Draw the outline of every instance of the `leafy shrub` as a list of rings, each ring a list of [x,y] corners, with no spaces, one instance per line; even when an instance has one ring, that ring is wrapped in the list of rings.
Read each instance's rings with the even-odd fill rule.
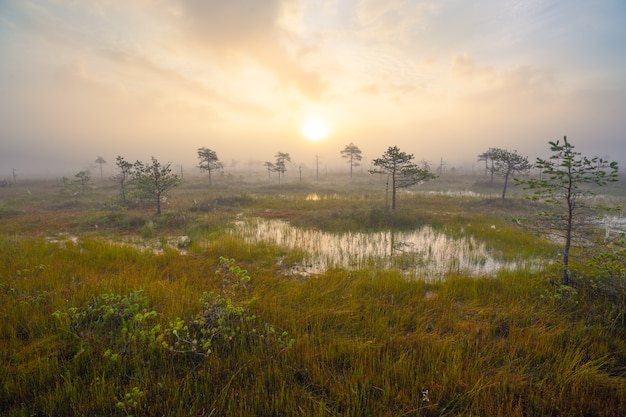
[[[271,340],[282,346],[289,347],[294,343],[293,339],[287,339],[287,332],[278,333],[274,327],[266,323],[259,323],[256,316],[235,300],[239,293],[249,289],[250,277],[247,271],[236,264],[234,259],[220,257],[219,266],[217,273],[223,276],[222,294],[217,294],[213,292],[204,292],[201,298],[202,310],[189,320],[178,318],[169,323],[168,327],[163,330],[162,346],[174,353],[191,354],[202,356],[206,356],[216,351],[228,351],[236,339],[255,338],[266,340]]]
[[[90,340],[94,338],[104,339],[110,348],[105,351],[105,356],[116,360],[120,354],[126,354],[131,346],[139,342],[155,341],[158,337],[159,325],[153,325],[157,316],[157,312],[148,308],[148,300],[141,289],[124,296],[116,294],[103,294],[94,298],[92,302],[83,308],[71,307],[65,312],[55,311],[54,316],[60,319],[65,318],[69,320],[69,325],[75,335],[81,340]]]
[[[202,304],[201,310],[190,319],[175,318],[166,326],[157,323],[158,313],[150,308],[147,297],[139,290],[123,295],[105,293],[96,297],[85,307],[71,307],[65,312],[55,311],[54,316],[62,320],[66,320],[73,334],[82,341],[95,339],[105,343],[104,356],[115,361],[129,352],[131,348],[145,347],[164,348],[172,353],[192,354],[204,357],[216,351],[228,351],[236,339],[254,338],[272,341],[283,347],[292,346],[293,340],[287,339],[287,332],[277,332],[275,328],[267,323],[259,322],[256,316],[245,308],[243,303],[235,301],[240,292],[249,290],[250,277],[247,271],[236,264],[234,259],[220,257],[219,269],[215,272],[224,277],[221,295],[211,292],[204,292],[200,300]]]
[[[172,352],[179,353],[192,353],[204,356],[210,354],[218,347],[227,349],[230,342],[240,333],[245,322],[257,318],[252,314],[248,313],[242,306],[235,305],[232,301],[212,292],[204,292],[201,301],[203,305],[202,310],[190,320],[185,320],[178,318],[171,322],[168,327],[164,329],[162,346]]]

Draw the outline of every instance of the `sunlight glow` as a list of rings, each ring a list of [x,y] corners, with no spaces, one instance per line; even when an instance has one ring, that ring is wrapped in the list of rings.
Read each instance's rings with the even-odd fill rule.
[[[313,118],[313,117],[306,120],[302,127],[302,132],[309,140],[314,141],[318,141],[324,138],[328,135],[329,131],[329,127],[327,123],[323,120],[319,118]]]

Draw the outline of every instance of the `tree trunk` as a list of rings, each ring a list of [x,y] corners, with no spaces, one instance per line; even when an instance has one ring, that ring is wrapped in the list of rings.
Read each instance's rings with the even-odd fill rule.
[[[385,209],[389,209],[389,176],[388,174],[386,182],[385,195]]]
[[[505,176],[504,180],[504,184],[502,194],[502,200],[505,200],[505,198],[507,187],[509,175],[508,172]]]
[[[573,202],[571,201],[571,197],[568,196],[568,213],[566,229],[566,238],[563,256],[563,266],[562,285],[570,285],[569,260],[571,244],[572,235],[573,209]]]
[[[569,268],[569,255],[571,244],[571,230],[567,230],[566,242],[563,257],[563,262],[562,285],[569,285],[570,281]]]
[[[397,190],[396,184],[396,180],[395,173],[393,173],[392,176],[392,199],[391,210],[394,211],[395,211],[396,207],[396,188]]]

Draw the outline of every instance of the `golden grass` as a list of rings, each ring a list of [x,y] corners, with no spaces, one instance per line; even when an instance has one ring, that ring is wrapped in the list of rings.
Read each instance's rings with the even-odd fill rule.
[[[348,194],[316,205],[292,194],[278,202],[271,195],[232,200],[206,211],[194,210],[190,197],[198,192],[193,186],[179,190],[182,202],[170,205],[161,219],[147,209],[109,207],[114,190],[90,196],[90,202],[66,207],[63,196],[31,184],[31,197],[15,197],[0,216],[0,401],[0,414],[10,416],[40,415],[259,416],[581,416],[617,416],[626,414],[626,333],[616,302],[590,292],[562,290],[552,284],[552,272],[504,272],[494,278],[451,275],[440,281],[407,280],[400,271],[365,269],[353,271],[333,270],[307,278],[285,276],[284,265],[300,256],[271,245],[248,245],[224,233],[225,226],[240,213],[259,214],[281,209],[304,224],[314,216],[342,212],[333,227],[339,227],[355,205]],[[525,202],[499,203],[442,196],[404,195],[398,204],[410,205],[420,219],[455,233],[470,233],[510,254],[517,250],[525,257],[546,255],[553,247],[526,234],[506,219],[525,211]],[[142,338],[152,330],[157,335],[175,319],[191,320],[202,308],[201,295],[210,291],[220,293],[254,317],[242,324],[236,335],[207,356],[174,353]],[[118,326],[96,321],[78,328],[67,312],[88,309],[103,293],[125,296],[142,289],[147,309],[157,315],[144,323],[133,317]],[[219,268],[219,256],[232,257],[252,278],[248,287],[232,292]],[[191,235],[192,242],[185,255],[165,245],[167,235]],[[294,340],[292,347],[269,337],[258,337],[271,326]],[[242,192],[225,186],[216,191],[203,191],[202,201],[213,201],[216,194],[236,196]],[[153,243],[161,252],[119,243],[130,237]],[[51,243],[46,237],[64,233],[77,239]],[[151,237],[143,229],[149,221],[154,223]],[[112,312],[120,313],[121,305],[110,305]],[[373,191],[360,184],[361,194]],[[132,324],[134,333],[122,330]]]

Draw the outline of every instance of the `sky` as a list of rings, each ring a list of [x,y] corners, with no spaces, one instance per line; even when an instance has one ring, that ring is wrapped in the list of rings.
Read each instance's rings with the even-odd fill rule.
[[[318,165],[349,170],[340,153],[351,142],[361,150],[365,169],[391,146],[414,155],[415,161],[450,167],[477,165],[477,156],[492,146],[516,151],[532,160],[550,155],[548,142],[566,138],[584,155],[605,157],[625,165],[626,155],[626,1],[620,0],[179,0],[0,0],[0,178],[35,175],[72,175],[84,169],[100,170],[93,165],[98,156],[105,159],[104,172],[114,174],[117,155],[131,162],[154,158],[192,171],[198,164],[197,151],[201,146],[215,151],[227,170],[263,169],[263,162],[274,162],[276,152],[290,153],[292,169],[315,170]],[[328,135],[311,141],[301,128],[313,117],[327,125]]]

